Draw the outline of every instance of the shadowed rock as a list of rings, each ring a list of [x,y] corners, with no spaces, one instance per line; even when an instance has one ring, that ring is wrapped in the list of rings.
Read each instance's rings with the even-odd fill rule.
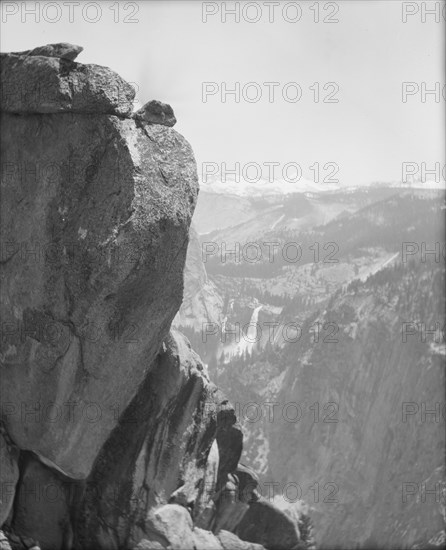
[[[17,462],[19,453],[17,448],[12,445],[2,425],[0,425],[0,492],[0,527],[7,518],[12,508],[16,484],[19,477],[19,470]]]
[[[248,510],[244,515],[237,527],[236,533],[241,539],[262,545],[275,550],[297,550],[300,540],[300,534],[297,524],[275,505],[263,498],[261,498],[256,502],[251,503]]]
[[[49,548],[53,549],[68,548],[72,545],[72,533],[70,519],[69,498],[74,485],[70,489],[70,485],[50,469],[40,463],[38,459],[27,453],[21,465],[21,478],[17,490],[14,515],[12,526],[14,532],[20,533],[21,537],[31,537],[38,540],[43,549]]]
[[[237,466],[236,475],[239,481],[238,487],[239,499],[243,501],[249,503],[254,500],[257,500],[254,494],[259,485],[259,479],[256,473],[250,468],[241,463]]]

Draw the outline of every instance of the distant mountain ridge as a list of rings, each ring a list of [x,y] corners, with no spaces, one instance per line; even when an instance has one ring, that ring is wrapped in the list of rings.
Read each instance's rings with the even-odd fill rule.
[[[285,195],[307,193],[313,193],[320,194],[324,193],[343,192],[347,193],[363,189],[375,189],[379,188],[398,189],[429,189],[446,190],[446,182],[443,180],[414,180],[410,181],[372,182],[359,186],[344,186],[329,182],[317,182],[304,178],[300,178],[296,181],[284,178],[271,180],[265,178],[261,178],[257,181],[243,180],[236,181],[232,178],[227,178],[227,182],[214,176],[200,181],[200,188],[202,192],[223,195],[234,195],[240,197],[263,197],[275,195]]]

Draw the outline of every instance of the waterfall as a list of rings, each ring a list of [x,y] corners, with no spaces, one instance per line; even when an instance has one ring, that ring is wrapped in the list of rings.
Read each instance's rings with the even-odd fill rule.
[[[241,340],[237,346],[236,355],[242,355],[246,351],[251,354],[257,342],[258,334],[257,324],[258,322],[258,315],[263,306],[261,305],[254,309],[249,323],[247,327],[246,335],[244,334],[241,335]]]
[[[254,309],[248,328],[246,340],[247,340],[247,351],[251,354],[256,342],[258,335],[257,325],[258,319],[258,315],[263,305],[261,305]]]

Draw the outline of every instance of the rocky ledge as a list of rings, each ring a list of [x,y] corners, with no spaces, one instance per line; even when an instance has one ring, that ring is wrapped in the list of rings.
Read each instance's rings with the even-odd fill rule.
[[[133,114],[133,88],[107,67],[74,62],[82,47],[55,43],[23,52],[1,55],[2,238],[1,267],[1,469],[0,548],[83,549],[191,549],[290,550],[303,547],[297,523],[257,493],[255,474],[239,464],[244,439],[231,405],[208,378],[205,368],[183,335],[169,328],[180,306],[183,292],[183,273],[190,223],[199,190],[194,155],[187,141],[171,127],[177,122],[170,106],[154,100]]]

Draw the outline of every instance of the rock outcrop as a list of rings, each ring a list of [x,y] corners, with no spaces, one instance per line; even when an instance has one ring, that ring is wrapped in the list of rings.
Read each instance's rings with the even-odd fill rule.
[[[238,525],[253,503],[252,491],[240,491],[254,476],[238,465],[244,437],[231,404],[209,379],[204,366],[183,335],[169,328],[180,306],[189,227],[198,192],[196,165],[190,145],[171,126],[173,110],[164,105],[162,121],[132,115],[133,89],[109,68],[73,62],[78,47],[62,44],[14,54],[2,54],[1,135],[2,159],[1,348],[1,418],[2,494],[1,503],[2,547],[60,550],[125,548],[259,550],[264,547],[237,536]]]
[[[182,272],[187,246],[187,233],[197,194],[197,179],[192,150],[182,136],[163,126],[152,127],[146,132],[131,119],[121,119],[114,115],[77,113],[61,103],[62,113],[17,115],[2,112],[2,151],[3,173],[1,228],[5,246],[2,268],[2,311],[4,334],[2,352],[6,365],[2,377],[2,402],[11,406],[5,419],[7,431],[20,448],[34,451],[70,477],[86,478],[98,452],[141,383],[180,305],[182,296]],[[45,67],[54,58],[18,57],[16,62],[27,75],[26,63]],[[75,63],[70,74],[79,72]],[[55,68],[53,77],[62,80]],[[20,71],[13,73],[13,78],[20,78]]]

